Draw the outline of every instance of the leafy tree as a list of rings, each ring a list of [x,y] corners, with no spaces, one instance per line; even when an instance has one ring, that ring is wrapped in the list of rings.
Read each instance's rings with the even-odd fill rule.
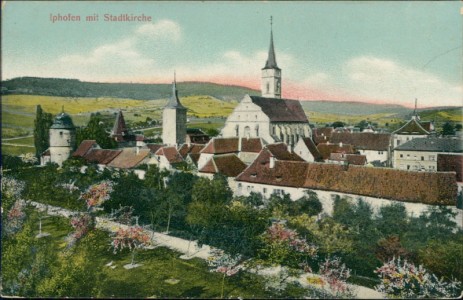
[[[149,165],[148,169],[145,175],[144,184],[146,187],[161,190],[165,188],[165,181],[167,177],[170,173],[164,169],[162,170],[156,165]]]
[[[454,240],[446,241],[445,242],[434,240],[429,241],[425,247],[419,250],[419,261],[428,269],[432,272],[441,277],[444,277],[449,280],[452,279],[456,279],[463,283],[463,234],[460,233],[458,237]]]
[[[388,261],[396,257],[408,258],[410,255],[408,251],[401,245],[400,238],[395,235],[391,235],[386,238],[382,238],[377,242],[377,246],[375,252],[377,258],[383,263]]]
[[[377,223],[377,229],[385,236],[396,235],[401,236],[407,231],[408,223],[408,218],[405,206],[401,203],[392,203],[394,204],[387,205],[380,207],[379,211],[379,215],[376,221]]]
[[[51,276],[42,281],[36,290],[39,297],[98,297],[98,283],[104,281],[105,277],[100,265],[95,264],[96,253],[102,251],[101,247],[107,247],[98,241],[103,238],[102,233],[96,231],[92,231],[79,241],[78,245],[70,251],[59,254],[56,264],[52,268]]]
[[[283,195],[279,195],[275,193],[273,193],[268,200],[267,207],[268,210],[272,212],[272,216],[277,217],[275,218],[283,219],[289,214],[291,206],[292,206],[292,201],[289,194],[284,193]]]
[[[254,207],[258,207],[264,204],[264,200],[262,194],[260,193],[251,192],[249,196],[245,197],[241,197],[237,199],[239,201],[243,203],[244,205],[248,205]]]
[[[96,114],[92,114],[90,118],[89,122],[85,128],[78,128],[76,132],[76,141],[78,146],[84,140],[94,140],[104,149],[111,149],[117,147],[117,142],[110,137],[108,132],[106,132],[104,124],[101,115]]]
[[[362,131],[369,125],[369,122],[365,120],[361,120],[360,122],[356,124],[356,127],[359,127],[361,132]]]
[[[344,122],[338,121],[334,121],[336,122],[333,122],[331,126],[334,128],[343,127],[346,125]]]
[[[455,127],[455,131],[461,131],[463,126],[462,124],[456,124]]]
[[[290,203],[289,211],[288,211],[290,215],[295,216],[293,215],[298,215],[304,213],[310,216],[316,215],[322,212],[323,208],[321,203],[318,198],[317,194],[315,192],[309,191],[306,196],[304,196],[297,200]]]
[[[441,132],[443,136],[451,135],[455,135],[455,129],[453,125],[449,122],[445,122],[443,126]]]
[[[49,129],[53,123],[53,119],[52,114],[43,111],[40,105],[37,105],[36,112],[36,118],[34,121],[34,142],[36,153],[37,158],[39,158],[43,152],[49,148]]]

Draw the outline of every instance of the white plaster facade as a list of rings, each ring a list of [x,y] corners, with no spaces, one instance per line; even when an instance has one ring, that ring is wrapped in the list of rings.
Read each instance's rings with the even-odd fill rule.
[[[363,149],[359,150],[359,152],[361,155],[365,155],[367,160],[367,162],[379,161],[382,163],[387,163],[389,160],[389,151],[383,150],[382,151],[378,150],[362,150]]]
[[[304,139],[299,139],[296,144],[294,148],[294,153],[295,153],[301,157],[303,159],[308,162],[314,162],[315,160],[314,156],[308,148],[306,144],[303,140]]]
[[[426,171],[437,171],[437,156],[440,152],[415,151],[403,150],[397,150],[397,148],[394,152],[394,160],[393,164],[395,168],[403,170]]]
[[[162,135],[163,143],[167,145],[177,146],[185,143],[186,137],[186,109],[180,109],[176,108],[166,107],[163,111],[163,125]]]

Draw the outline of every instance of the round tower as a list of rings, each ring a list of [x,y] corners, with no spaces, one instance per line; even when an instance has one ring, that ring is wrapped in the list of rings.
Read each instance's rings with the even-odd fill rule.
[[[63,111],[56,116],[51,127],[49,131],[49,144],[50,158],[51,162],[56,163],[62,167],[63,162],[70,157],[72,152],[75,148],[76,138],[76,130],[74,125],[70,116]]]

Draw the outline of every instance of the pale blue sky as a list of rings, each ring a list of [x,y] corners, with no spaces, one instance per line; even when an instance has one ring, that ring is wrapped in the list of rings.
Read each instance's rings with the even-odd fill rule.
[[[305,99],[321,99],[390,102],[413,105],[415,96],[423,106],[448,105],[462,105],[462,27],[461,2],[205,2],[30,2],[6,2],[2,13],[2,79],[22,76],[60,77],[103,82],[170,82],[176,69],[178,81],[193,80],[245,85],[256,88],[260,86],[260,69],[264,66],[269,43],[269,16],[274,16],[274,38],[278,66],[283,69],[283,94],[287,97]],[[123,13],[151,15],[153,22],[105,22],[102,17],[106,13],[116,15]],[[81,22],[50,22],[50,15],[66,14],[81,15]],[[99,22],[85,22],[85,15],[99,14]]]

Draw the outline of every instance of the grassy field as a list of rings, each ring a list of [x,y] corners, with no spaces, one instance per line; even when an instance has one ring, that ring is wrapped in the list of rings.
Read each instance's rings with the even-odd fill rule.
[[[460,108],[450,108],[448,109],[442,109],[427,111],[423,111],[419,112],[419,114],[422,120],[435,120],[439,122],[449,121],[463,123],[463,110]]]
[[[331,123],[335,121],[341,121],[350,125],[354,125],[359,123],[360,121],[365,120],[372,123],[378,123],[379,126],[384,127],[387,122],[390,125],[404,121],[402,119],[397,117],[395,113],[383,113],[367,115],[353,115],[333,114],[305,111],[310,123],[322,124]]]
[[[206,262],[197,258],[185,260],[179,258],[180,254],[163,247],[159,247],[151,250],[138,250],[134,261],[142,266],[128,270],[122,267],[131,262],[131,254],[127,251],[114,254],[110,247],[110,238],[107,232],[96,230],[88,234],[97,235],[98,245],[93,245],[90,259],[96,268],[103,271],[106,279],[95,284],[99,295],[89,295],[87,296],[129,298],[199,298],[203,299],[220,298],[222,286],[222,274],[209,271]],[[241,272],[237,275],[225,278],[224,293],[225,298],[267,298],[275,296],[264,290],[262,277],[244,272]],[[45,237],[53,246],[54,251],[58,252],[63,251],[66,244],[64,239],[72,230],[68,219],[57,217],[47,217],[42,220],[42,232],[50,233],[49,237]],[[288,290],[288,297],[301,297],[302,289],[293,287]],[[104,266],[112,261],[114,269]],[[169,279],[177,279],[177,283],[169,281]],[[39,223],[34,234],[38,234]],[[37,212],[29,210],[29,213],[37,214]]]
[[[16,156],[18,156],[22,154],[32,153],[35,154],[35,147],[31,146],[17,145],[10,145],[2,143],[1,148],[1,150],[2,154],[6,154]]]

